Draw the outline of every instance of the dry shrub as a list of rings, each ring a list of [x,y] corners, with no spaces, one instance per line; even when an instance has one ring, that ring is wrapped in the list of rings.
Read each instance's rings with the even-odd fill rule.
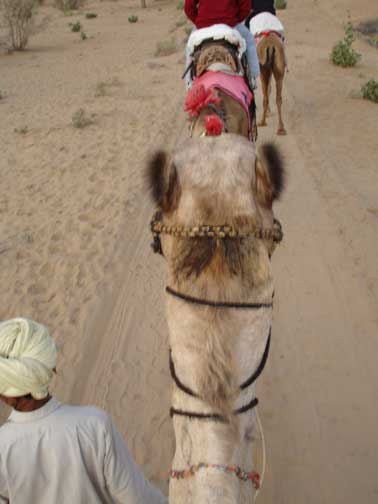
[[[89,125],[93,124],[93,120],[88,116],[85,110],[86,109],[80,108],[73,114],[72,119],[72,123],[73,127],[80,129],[84,128]]]
[[[81,3],[82,3],[82,0],[55,0],[55,5],[60,9],[64,11],[74,10],[79,8]]]
[[[33,10],[36,4],[36,0],[0,0],[0,13],[9,31],[9,35],[12,47],[16,50],[23,50],[26,48],[31,30]]]
[[[167,56],[177,52],[177,43],[175,39],[176,38],[171,38],[171,39],[163,41],[157,43],[155,54],[155,56]]]

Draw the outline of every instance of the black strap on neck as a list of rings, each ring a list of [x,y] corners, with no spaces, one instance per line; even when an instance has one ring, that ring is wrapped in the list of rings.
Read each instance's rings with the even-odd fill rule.
[[[189,303],[207,306],[217,308],[227,308],[246,309],[250,309],[273,308],[273,302],[267,303],[245,303],[223,302],[219,302],[211,301],[193,297],[185,294],[180,293],[167,286],[166,288],[166,292],[174,297],[178,298]]]
[[[169,365],[171,376],[175,383],[178,388],[185,393],[193,397],[198,398],[199,398],[198,394],[197,394],[184,384],[181,381],[177,376],[174,364],[172,357],[172,351],[170,348],[169,353]]]
[[[181,416],[187,417],[193,419],[205,420],[209,420],[221,422],[225,423],[227,422],[226,418],[219,414],[214,414],[210,413],[210,414],[191,412],[186,411],[177,409],[172,407],[170,410],[170,416],[172,417],[176,415]],[[257,406],[259,402],[257,398],[253,398],[249,403],[233,411],[233,414],[236,415],[242,414],[252,409]]]
[[[240,390],[244,390],[254,383],[257,379],[262,373],[265,367],[269,354],[271,338],[271,327],[269,330],[269,335],[267,341],[261,361],[258,367],[254,373],[244,382],[240,385]]]
[[[268,358],[270,346],[271,336],[271,329],[270,327],[269,334],[262,358],[260,363],[258,367],[248,379],[239,386],[240,390],[244,390],[253,384],[262,373],[265,367]],[[179,378],[176,372],[172,356],[172,352],[170,349],[169,356],[169,365],[171,376],[175,383],[178,388],[185,393],[193,397],[200,399],[199,395],[193,391],[190,387],[186,386]]]

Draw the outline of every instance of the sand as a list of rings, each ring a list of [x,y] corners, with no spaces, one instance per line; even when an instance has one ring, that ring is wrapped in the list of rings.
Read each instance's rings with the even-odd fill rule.
[[[148,224],[153,208],[146,193],[143,175],[146,156],[156,147],[170,148],[187,133],[183,110],[184,91],[181,80],[185,31],[176,2],[149,0],[147,10],[140,9],[138,0],[88,2],[82,12],[95,11],[99,17],[89,21],[82,15],[67,17],[49,5],[42,7],[37,20],[45,28],[32,38],[27,52],[0,55],[0,164],[1,182],[0,205],[0,320],[23,314],[47,324],[60,346],[60,358],[53,392],[60,400],[78,404],[96,404],[110,412],[146,475],[167,492],[167,473],[175,444],[169,413],[171,385],[167,362],[168,342],[164,311],[165,260],[151,254]],[[292,0],[280,16],[286,28],[289,68],[284,87],[284,117],[289,136],[276,138],[276,111],[269,120],[269,127],[260,130],[259,142],[274,138],[287,158],[288,188],[276,210],[285,228],[285,242],[275,254],[276,299],[272,354],[259,386],[260,409],[268,447],[267,477],[259,501],[263,504],[332,504],[360,502],[367,504],[377,503],[378,423],[378,307],[378,234],[377,105],[355,97],[358,90],[369,78],[378,78],[377,49],[358,38],[355,48],[364,55],[357,68],[341,69],[328,63],[331,46],[342,37],[348,9],[354,23],[378,15],[372,1],[337,0],[324,5],[312,0]],[[167,57],[155,57],[156,43],[173,37],[177,42],[177,51]],[[92,123],[81,130],[71,126],[72,115],[82,107]],[[89,39],[83,41],[67,25],[79,18]],[[138,14],[138,23],[128,24],[127,17]]]

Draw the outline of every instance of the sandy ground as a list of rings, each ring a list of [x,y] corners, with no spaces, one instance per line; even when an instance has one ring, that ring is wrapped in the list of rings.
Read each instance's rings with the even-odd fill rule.
[[[0,319],[23,314],[48,324],[61,349],[54,393],[65,402],[96,404],[110,412],[145,473],[166,492],[166,474],[175,444],[168,412],[171,386],[167,363],[167,332],[164,317],[164,261],[151,253],[148,223],[153,209],[144,189],[143,170],[146,156],[156,146],[172,147],[186,131],[182,107],[184,96],[181,80],[185,27],[179,26],[182,15],[173,2],[150,0],[148,10],[140,10],[138,0],[113,2],[89,2],[84,10],[98,12],[98,19],[87,20],[82,16],[66,17],[54,9],[44,6],[38,18],[46,28],[32,39],[27,53],[0,56],[0,159],[1,182],[0,203]],[[378,502],[378,365],[378,262],[378,106],[354,97],[368,78],[378,78],[378,50],[359,39],[355,46],[364,56],[355,69],[334,68],[327,59],[332,45],[343,36],[342,25],[349,9],[353,23],[378,15],[378,9],[370,0],[321,2],[314,0],[290,0],[288,9],[280,13],[287,30],[287,45],[290,71],[285,81],[284,114],[288,136],[275,138],[276,116],[274,105],[268,128],[260,129],[260,140],[274,138],[285,153],[289,178],[287,190],[277,210],[285,229],[285,243],[275,255],[276,300],[272,355],[259,386],[260,408],[268,445],[268,469],[264,488],[258,501],[264,504],[342,504]],[[171,37],[177,40],[178,51],[168,57],[155,57],[156,43]],[[94,122],[82,130],[71,127],[71,117],[81,107]],[[66,25],[80,18],[88,37],[85,42]],[[139,22],[131,25],[126,20],[131,13],[139,16]],[[95,97],[99,82],[106,95]],[[26,127],[27,133],[14,132]]]

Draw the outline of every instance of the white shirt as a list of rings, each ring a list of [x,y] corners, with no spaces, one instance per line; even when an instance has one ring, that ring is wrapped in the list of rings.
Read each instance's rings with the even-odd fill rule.
[[[32,412],[20,412],[13,410],[7,422],[0,429],[0,504],[161,504],[166,503],[165,497],[147,481],[133,460],[121,436],[116,429],[111,419],[105,412],[93,407],[75,407],[63,405],[53,398],[41,408]]]

